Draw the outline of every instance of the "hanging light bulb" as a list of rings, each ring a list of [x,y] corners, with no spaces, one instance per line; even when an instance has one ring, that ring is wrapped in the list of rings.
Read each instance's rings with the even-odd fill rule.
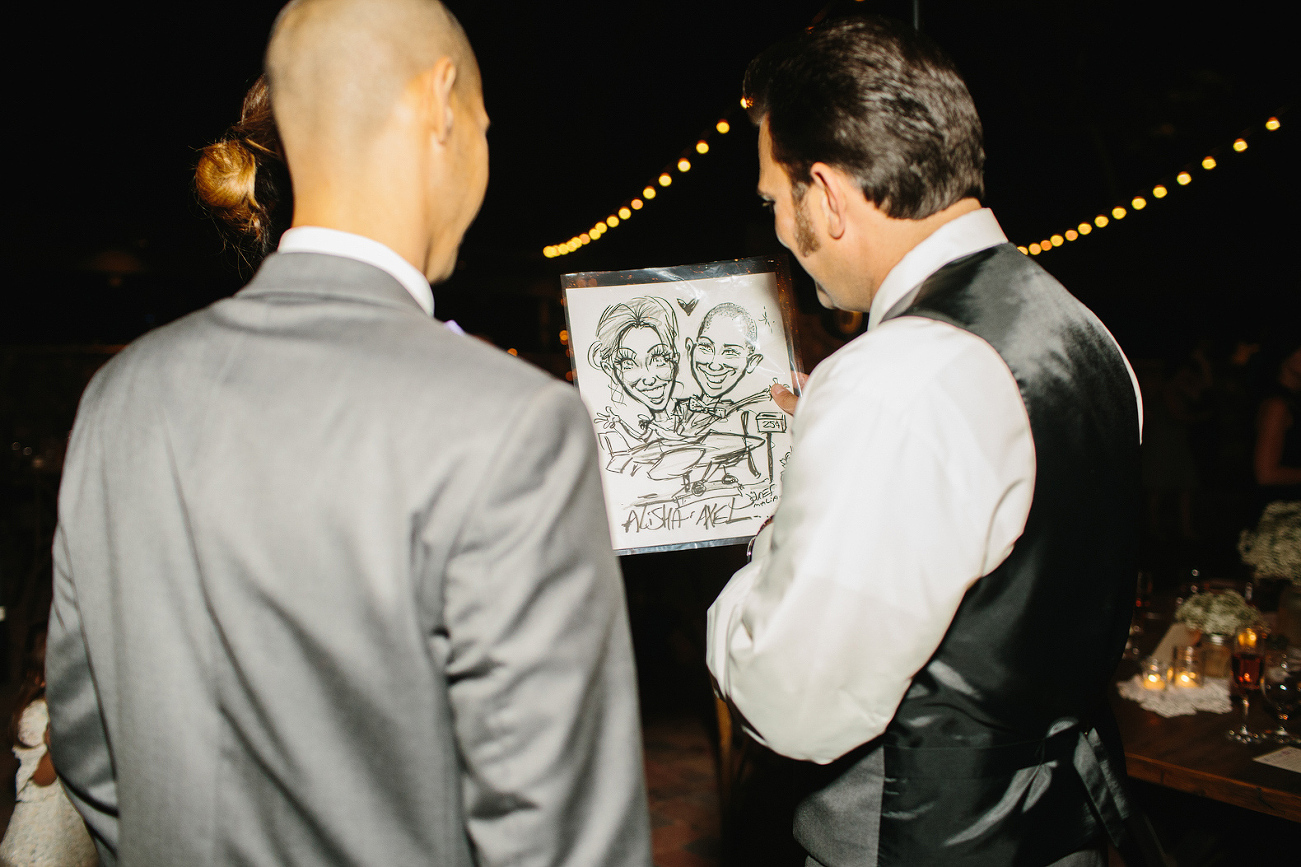
[[[727,134],[730,130],[730,125],[728,121],[724,119],[720,119],[715,126],[716,130],[721,134]]]
[[[681,172],[685,173],[692,168],[690,161],[685,158],[681,158],[677,164],[677,169]]]
[[[654,199],[658,192],[651,186],[647,186],[642,190],[643,197],[648,200]]]
[[[1270,131],[1274,131],[1280,129],[1280,121],[1275,117],[1270,117],[1265,123],[1265,128]]]
[[[1237,138],[1233,144],[1233,150],[1240,153],[1244,151],[1249,147],[1244,138]]]
[[[1030,243],[1028,250],[1030,254],[1036,256],[1040,254],[1042,250],[1040,244],[1036,243]]]
[[[1167,195],[1168,191],[1165,186],[1158,184],[1153,188],[1152,193],[1153,197],[1159,199],[1163,198]]]
[[[1187,171],[1182,171],[1176,176],[1176,180],[1179,185],[1188,185],[1191,181],[1192,177]]]
[[[668,173],[663,173],[658,177],[658,182],[662,187],[666,187],[672,184],[672,178]]]
[[[1211,156],[1207,156],[1202,160],[1201,164],[1204,169],[1209,171],[1215,168],[1217,164],[1215,159]]]
[[[1109,218],[1104,215],[1099,215],[1094,219],[1094,223],[1098,228],[1102,228],[1107,226],[1109,222]]]
[[[1077,228],[1081,236],[1090,234],[1093,229],[1092,225],[1086,222],[1082,222]]]
[[[1127,214],[1126,209],[1120,206],[1115,206],[1112,210],[1111,214],[1114,219],[1119,220],[1123,219]]]
[[[1142,196],[1137,196],[1132,199],[1131,204],[1135,210],[1141,210],[1145,208],[1147,204],[1146,200]]]
[[[1073,229],[1068,229],[1064,234],[1066,241],[1073,241],[1077,239],[1080,235]]]
[[[621,220],[626,220],[630,218],[631,214],[631,210],[626,206],[620,208],[617,213]]]
[[[696,152],[703,155],[709,151],[709,146],[707,142],[703,140],[701,140],[696,143],[695,148]]]
[[[642,200],[638,198],[633,198],[630,203],[632,210],[639,210],[643,208],[644,204]]]

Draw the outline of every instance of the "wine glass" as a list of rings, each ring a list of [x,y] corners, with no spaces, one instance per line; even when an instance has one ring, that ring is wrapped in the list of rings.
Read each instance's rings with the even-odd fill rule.
[[[1251,692],[1259,689],[1262,664],[1262,655],[1264,632],[1261,628],[1252,626],[1243,626],[1234,637],[1231,665],[1234,679],[1241,697],[1243,712],[1243,719],[1241,727],[1225,734],[1229,739],[1246,744],[1260,743],[1264,736],[1250,732],[1247,724]]]
[[[1275,651],[1266,655],[1261,676],[1261,693],[1268,704],[1272,705],[1279,720],[1279,728],[1265,735],[1276,742],[1291,745],[1301,744],[1301,739],[1287,731],[1287,723],[1291,714],[1296,712],[1301,703],[1301,660],[1292,661],[1286,653]]]

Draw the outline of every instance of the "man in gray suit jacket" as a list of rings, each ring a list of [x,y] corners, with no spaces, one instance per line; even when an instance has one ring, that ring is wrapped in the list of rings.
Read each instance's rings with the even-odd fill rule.
[[[143,337],[107,365],[86,390],[73,432],[60,500],[48,658],[54,764],[96,838],[104,864],[649,865],[650,858],[634,675],[622,590],[608,535],[589,420],[572,388],[433,321],[429,281],[446,278],[487,185],[486,126],[477,65],[458,25],[435,0],[301,0],[285,8],[272,35],[267,62],[276,114],[295,187],[294,227],[241,293]]]

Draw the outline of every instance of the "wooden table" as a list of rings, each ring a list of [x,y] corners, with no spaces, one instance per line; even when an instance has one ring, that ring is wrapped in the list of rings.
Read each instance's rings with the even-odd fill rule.
[[[1235,703],[1232,714],[1199,713],[1168,719],[1141,708],[1138,703],[1120,697],[1113,686],[1110,697],[1123,741],[1129,777],[1284,818],[1301,823],[1301,774],[1252,761],[1255,757],[1280,748],[1274,741],[1247,746],[1226,739],[1225,732],[1242,724],[1240,706]],[[1249,728],[1261,732],[1277,728],[1277,721],[1258,694],[1251,703]],[[1146,635],[1153,643],[1164,633],[1168,620],[1146,621]],[[1123,662],[1117,671],[1118,679],[1129,678],[1138,671],[1137,663]]]

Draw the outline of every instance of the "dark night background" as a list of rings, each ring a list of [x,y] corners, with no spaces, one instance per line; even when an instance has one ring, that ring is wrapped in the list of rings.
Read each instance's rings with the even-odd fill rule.
[[[920,0],[921,27],[953,56],[968,82],[986,129],[987,199],[1013,243],[1027,245],[1147,194],[1148,208],[1037,259],[1110,326],[1137,367],[1163,377],[1208,337],[1224,360],[1234,344],[1299,326],[1295,267],[1298,140],[1296,38],[1280,2],[1217,3]],[[0,303],[0,603],[10,611],[0,649],[23,647],[27,628],[48,612],[49,548],[63,447],[80,391],[93,371],[124,342],[239,289],[251,272],[197,205],[191,179],[198,151],[236,121],[243,93],[260,72],[262,50],[280,2],[153,3],[29,4],[7,10],[8,228],[3,235],[4,284]],[[604,4],[511,0],[444,0],[465,25],[483,70],[492,165],[487,199],[463,246],[455,277],[435,289],[437,314],[560,375],[566,370],[559,274],[676,265],[768,253],[780,249],[756,197],[756,135],[737,105],[743,70],[754,54],[818,16],[875,10],[911,21],[911,0],[633,0]],[[742,556],[737,547],[624,558],[643,695],[650,708],[677,694],[707,717],[713,710],[701,660],[704,610]],[[1197,564],[1240,570],[1232,545],[1243,498],[1240,466],[1251,437],[1252,402],[1242,392],[1228,428],[1203,425],[1199,456],[1219,454],[1226,471],[1203,476],[1198,545],[1169,545],[1148,531],[1145,557],[1168,587]],[[541,253],[611,214],[684,154],[695,166],[631,220],[573,255],[547,260]],[[791,260],[804,318],[834,335],[833,318],[818,311],[809,281]],[[777,814],[770,823],[786,847],[788,820]],[[1249,150],[1235,155],[1230,143],[1248,132]],[[0,664],[0,682],[18,663],[13,653]],[[1162,202],[1149,196],[1158,181],[1172,190]],[[1194,177],[1187,189],[1172,182],[1185,167]],[[720,116],[733,124],[726,137],[712,131]],[[703,158],[692,147],[704,134],[712,148]],[[1271,114],[1283,121],[1277,133],[1262,129]],[[1209,173],[1198,166],[1209,153],[1220,163]]]
[[[823,1],[704,2],[630,0],[612,5],[452,1],[479,54],[491,117],[492,181],[480,218],[466,239],[458,275],[436,291],[440,314],[528,353],[556,352],[558,275],[567,271],[634,268],[738,257],[773,248],[772,231],[754,196],[755,135],[736,105],[742,71],[757,50],[807,24],[823,7]],[[238,288],[246,274],[194,202],[190,178],[197,151],[235,120],[243,92],[257,74],[267,32],[280,3],[207,5],[148,3],[105,4],[84,13],[44,4],[15,13],[10,52],[10,189],[17,201],[4,239],[7,276],[0,342],[119,343]],[[1221,4],[1198,11],[1183,3],[922,0],[921,26],[953,55],[968,80],[987,130],[988,199],[1013,241],[1024,245],[1110,209],[1260,124],[1295,97],[1294,39],[1280,23],[1281,2]],[[1131,355],[1151,355],[1203,330],[1230,328],[1296,288],[1279,264],[1291,246],[1294,224],[1285,210],[1296,194],[1296,135],[1286,115],[1279,133],[1256,132],[1242,156],[1225,150],[1215,172],[1194,169],[1195,183],[1127,220],[1039,259],[1110,323]],[[586,229],[632,196],[726,113],[734,132],[709,139],[714,149],[644,211],[578,254],[547,261],[540,251]],[[911,2],[842,2],[832,12],[876,10],[910,19]]]

